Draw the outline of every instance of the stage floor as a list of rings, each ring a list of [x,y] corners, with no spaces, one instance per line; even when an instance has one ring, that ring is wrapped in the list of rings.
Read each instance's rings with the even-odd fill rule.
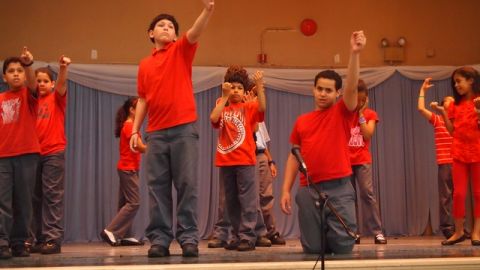
[[[101,242],[89,243],[63,244],[61,254],[47,255],[33,254],[27,258],[16,258],[0,261],[0,268],[12,268],[61,267],[67,269],[162,269],[221,269],[213,265],[223,265],[224,269],[312,269],[318,255],[302,253],[301,245],[298,240],[287,240],[287,244],[283,246],[274,246],[267,248],[258,248],[254,251],[247,252],[229,251],[222,249],[208,249],[206,240],[200,243],[200,256],[196,258],[183,258],[178,244],[174,242],[170,248],[171,256],[163,258],[150,258],[146,256],[149,245],[138,247],[113,247]],[[365,263],[383,264],[387,263],[394,265],[408,261],[422,263],[429,261],[434,261],[443,266],[452,265],[444,269],[459,269],[458,262],[462,262],[466,265],[463,269],[480,269],[480,247],[475,247],[471,245],[469,240],[454,246],[443,247],[440,243],[444,238],[438,237],[388,237],[388,245],[375,245],[372,238],[362,237],[362,244],[356,246],[351,254],[346,255],[326,254],[326,261],[327,269],[382,269],[378,265],[366,267]],[[355,262],[362,262],[365,267],[355,266]],[[423,266],[418,269],[441,269],[438,267],[430,268]],[[473,268],[468,267],[465,262],[469,263]],[[317,269],[321,268],[319,263]],[[394,269],[389,267],[383,269]],[[414,269],[410,267],[403,269]],[[346,265],[339,268],[342,264]]]

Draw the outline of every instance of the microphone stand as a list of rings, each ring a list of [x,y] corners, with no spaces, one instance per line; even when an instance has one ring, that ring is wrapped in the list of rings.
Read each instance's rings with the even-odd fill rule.
[[[318,188],[312,181],[308,174],[306,169],[300,169],[301,173],[306,177],[308,189],[311,185],[315,191],[318,195],[318,201],[315,197],[315,205],[320,211],[321,235],[321,269],[324,270],[325,268],[325,259],[326,233],[324,228],[325,220],[324,214],[325,204],[335,216],[340,223],[343,227],[346,233],[354,239],[358,238],[357,237],[356,233],[351,230],[346,224],[342,217],[338,213],[334,206],[330,202],[327,195]]]

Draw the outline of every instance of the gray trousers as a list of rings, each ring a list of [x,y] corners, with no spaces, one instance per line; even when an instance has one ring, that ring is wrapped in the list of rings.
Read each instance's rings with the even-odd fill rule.
[[[17,156],[4,158],[0,158],[0,246],[17,245],[24,245],[24,242],[28,239],[32,217],[32,202],[33,188],[35,180],[35,176],[39,155],[37,154],[26,154]]]
[[[225,192],[225,203],[228,214],[233,230],[233,234],[237,236],[241,240],[247,240],[254,243],[256,242],[257,237],[255,229],[258,217],[258,186],[255,180],[255,166],[229,166],[225,167],[220,167],[220,181],[223,181]]]
[[[273,179],[267,157],[264,153],[261,153],[256,155],[256,177],[259,184],[259,201],[264,223],[267,231],[267,237],[273,236],[276,232],[275,222],[272,209],[274,204],[273,189]]]
[[[316,201],[318,201],[318,195],[312,187],[303,186],[298,189],[295,199],[298,209],[299,226],[301,235],[300,239],[304,253],[321,253],[322,226],[321,222],[320,209],[316,207]],[[357,229],[355,213],[355,192],[348,177],[314,184],[328,196],[330,202],[348,227],[353,231]],[[325,207],[325,222],[322,229],[326,231],[326,250],[333,253],[344,254],[352,251],[355,241],[352,237],[348,235],[341,224],[328,207]]]
[[[225,242],[238,240],[236,235],[233,233],[233,229],[231,225],[230,219],[225,204],[225,195],[224,180],[223,182],[220,175],[219,188],[219,201],[217,217],[217,221],[214,225],[214,229],[212,234],[213,238],[215,238]],[[255,227],[255,232],[258,237],[267,235],[267,232],[259,204],[258,203],[257,210],[257,221]]]
[[[51,241],[61,244],[64,233],[64,189],[65,167],[65,153],[62,151],[49,155],[41,156],[38,164],[36,182],[33,197],[33,212],[32,231],[37,242],[43,243]]]
[[[170,128],[152,132],[147,134],[146,170],[146,174],[149,197],[149,210],[150,222],[146,229],[146,234],[152,245],[159,245],[168,248],[173,240],[173,221],[172,182],[177,192],[177,205],[176,209],[177,223],[175,237],[181,246],[188,243],[197,245],[199,240],[197,221],[198,191],[197,167],[198,159],[198,146],[199,136],[194,122]]]
[[[453,185],[452,174],[451,172],[452,168],[452,164],[438,164],[438,183],[439,205],[440,229],[444,235],[448,235],[454,232],[455,228],[452,215],[452,203]]]
[[[121,239],[126,238],[133,237],[132,228],[133,222],[140,205],[139,190],[139,180],[138,171],[129,170],[131,171],[117,170],[120,182],[118,202],[118,212],[106,229],[111,232],[117,237]]]
[[[382,233],[382,228],[378,204],[373,189],[373,182],[371,168],[371,164],[364,164],[360,165],[355,165],[351,167],[353,172],[351,179],[352,184],[357,194],[356,207],[357,223],[359,228],[362,228],[359,221],[363,221],[364,226],[365,224],[366,232],[361,232],[371,235],[376,235]],[[361,218],[358,212],[358,207],[359,203],[362,210]]]

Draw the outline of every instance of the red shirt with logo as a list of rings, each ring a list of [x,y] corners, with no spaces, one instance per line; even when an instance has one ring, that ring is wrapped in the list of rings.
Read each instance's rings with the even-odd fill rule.
[[[61,96],[56,90],[44,96],[39,97],[38,104],[38,112],[36,126],[41,149],[40,154],[43,155],[47,155],[59,152],[65,150],[66,140],[64,126],[67,95]]]
[[[350,135],[350,130],[355,113],[348,110],[342,98],[337,103],[325,110],[318,110],[302,115],[297,118],[292,132],[290,136],[290,142],[294,145],[299,145],[302,155],[307,167],[309,175],[314,183],[327,181],[345,177],[352,174],[348,144]],[[300,175],[300,186],[306,186],[307,182],[303,174]]]
[[[478,125],[478,118],[474,108],[473,98],[470,100],[461,100],[458,105],[453,103],[449,106],[448,113],[449,119],[453,120],[454,129],[452,151],[452,159],[467,163],[473,163],[480,162],[480,129]]]
[[[215,165],[220,167],[224,166],[247,165],[255,165],[256,159],[255,150],[256,146],[253,135],[256,123],[264,121],[264,113],[258,111],[259,106],[257,102],[240,102],[238,103],[231,103],[223,109],[219,121],[216,123],[212,123],[214,127],[219,129],[219,134],[216,154]]]
[[[180,39],[165,46],[165,48],[158,50],[154,49],[152,55],[142,60],[139,66],[137,82],[138,86],[138,95],[146,100],[148,108],[148,117],[147,132],[155,131],[172,127],[179,125],[196,121],[197,117],[193,93],[192,78],[192,66],[197,44],[190,44],[185,35],[180,38]]]
[[[372,164],[371,154],[369,150],[370,144],[370,140],[365,140],[362,134],[359,122],[359,116],[358,112],[354,114],[353,125],[350,130],[350,139],[348,143],[350,154],[350,160],[352,165]],[[372,121],[378,122],[379,120],[376,112],[368,108],[366,108],[363,113],[364,117],[367,122]]]
[[[0,94],[0,127],[2,139],[0,141],[0,158],[10,157],[40,152],[40,146],[35,128],[37,116],[38,101],[26,87],[16,91],[9,90]]]
[[[140,167],[140,161],[141,157],[139,152],[135,152],[131,151],[129,144],[133,126],[133,122],[129,121],[125,121],[121,130],[119,146],[120,152],[120,158],[116,167],[120,170],[133,170],[137,171]]]

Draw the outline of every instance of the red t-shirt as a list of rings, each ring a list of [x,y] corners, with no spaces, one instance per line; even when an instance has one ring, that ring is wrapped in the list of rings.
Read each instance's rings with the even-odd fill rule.
[[[36,127],[41,149],[40,154],[42,155],[46,155],[59,152],[65,150],[66,142],[64,127],[64,123],[66,107],[66,94],[62,96],[56,91],[39,98],[38,103],[38,111]]]
[[[258,102],[248,102],[246,103],[240,102],[238,103],[231,103],[225,107],[221,114],[219,121],[216,123],[212,123],[214,127],[219,129],[219,135],[216,156],[215,165],[220,167],[224,166],[245,165],[255,165],[256,159],[255,150],[256,146],[253,135],[254,128],[257,122],[260,122],[264,120],[264,113],[258,111]]]
[[[322,111],[318,110],[302,115],[297,119],[290,137],[290,142],[295,145],[299,145],[310,176],[314,183],[332,180],[348,176],[352,174],[349,152],[348,143],[350,135],[350,130],[354,116],[354,112],[350,112],[346,107],[343,98],[328,109]],[[300,175],[300,186],[306,186],[307,182],[303,174]]]
[[[473,100],[463,100],[457,105],[453,104],[449,107],[448,114],[449,119],[453,120],[454,129],[452,151],[452,157],[454,160],[458,160],[465,163],[473,163],[480,162],[480,129],[477,122],[478,120],[474,107]]]
[[[434,127],[434,131],[436,151],[437,164],[448,164],[453,162],[451,154],[451,151],[453,140],[452,136],[449,133],[445,125],[445,123],[442,117],[436,114],[432,114],[431,118],[429,121]]]
[[[147,132],[159,130],[179,125],[196,121],[197,117],[193,93],[192,78],[192,66],[197,44],[190,44],[185,35],[177,41],[169,44],[164,48],[158,51],[154,49],[152,55],[142,60],[139,66],[137,82],[138,86],[138,95],[146,100],[148,108],[148,117]]]
[[[133,122],[125,121],[121,130],[119,146],[120,152],[120,158],[116,167],[120,170],[139,170],[140,166],[140,153],[131,151],[129,144],[133,126]]]
[[[359,116],[358,112],[354,114],[353,124],[350,130],[350,139],[348,144],[350,153],[350,160],[352,165],[372,164],[371,154],[369,150],[370,144],[370,140],[365,140],[361,132],[361,129],[359,123]],[[369,121],[374,121],[378,123],[379,120],[376,112],[366,107],[363,114],[368,124]]]
[[[1,132],[0,149],[0,158],[9,157],[32,153],[40,153],[40,147],[35,127],[37,115],[38,101],[25,86],[22,90],[15,91],[9,90],[0,94],[0,128]]]

